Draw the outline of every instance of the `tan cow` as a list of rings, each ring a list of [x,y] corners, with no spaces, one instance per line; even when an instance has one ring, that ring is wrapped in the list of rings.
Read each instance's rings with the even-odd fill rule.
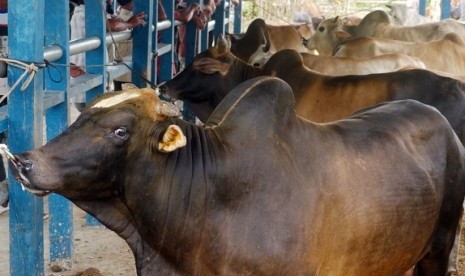
[[[316,50],[322,55],[331,55],[336,46],[349,38],[365,37],[364,36],[407,41],[418,42],[426,42],[441,39],[448,33],[455,33],[465,39],[465,24],[459,22],[455,20],[448,19],[437,22],[430,23],[413,26],[398,26],[391,24],[389,15],[383,11],[379,10],[370,13],[362,19],[359,25],[355,26],[350,26],[344,25],[342,21],[337,17],[323,21],[312,36],[308,39],[307,48],[311,50]]]
[[[391,17],[393,24],[407,26],[411,26],[416,25],[433,22],[431,18],[421,15],[416,12],[409,10],[406,4],[391,4],[386,6],[390,9],[389,14]]]
[[[300,53],[303,59],[304,65],[310,69],[325,75],[337,76],[350,75],[363,75],[370,74],[391,72],[400,70],[417,68],[422,69],[426,68],[424,63],[417,58],[402,54],[395,53],[376,56],[368,58],[360,58],[340,57],[316,55],[309,53]],[[266,53],[262,51],[258,51],[250,58],[249,63],[256,66],[261,66],[265,64],[267,60],[271,57],[270,52]]]
[[[410,42],[386,39],[379,38],[363,37],[348,40],[339,45],[334,51],[334,55],[339,57],[362,58],[367,58],[392,53],[399,53],[408,55],[419,59],[425,64],[427,69],[437,71],[441,71],[456,75],[465,75],[465,41],[455,33],[449,33],[439,40],[428,42]]]
[[[285,49],[293,49],[297,51],[304,52],[308,51],[305,45],[307,39],[315,32],[310,24],[288,25],[267,25],[268,38],[270,43],[270,51],[275,52]]]
[[[359,59],[353,58],[314,55],[309,53],[301,53],[303,59],[304,65],[313,70],[321,73],[325,75],[337,76],[350,75],[361,75],[381,73],[392,72],[400,70],[417,68],[424,69],[425,67],[424,63],[418,59],[410,56],[396,53],[377,56],[376,57]]]

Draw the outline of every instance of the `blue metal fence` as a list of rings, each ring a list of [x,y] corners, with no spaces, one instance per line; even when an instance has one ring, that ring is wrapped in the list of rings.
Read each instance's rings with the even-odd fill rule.
[[[86,0],[86,38],[78,41],[69,42],[69,8],[68,1],[56,0],[10,0],[8,9],[9,15],[9,58],[39,65],[37,73],[31,84],[23,91],[18,87],[13,90],[8,99],[8,105],[0,109],[0,132],[8,131],[8,146],[12,152],[26,151],[39,146],[61,133],[68,125],[70,115],[69,110],[71,101],[82,100],[89,101],[106,90],[107,81],[133,70],[132,77],[135,84],[140,87],[147,87],[146,79],[153,83],[169,80],[173,77],[175,27],[181,22],[174,22],[174,5],[172,0],[161,0],[168,17],[166,21],[158,22],[157,13],[157,1],[134,0],[134,14],[143,11],[147,14],[147,26],[135,28],[132,34],[133,48],[132,58],[122,64],[107,67],[107,43],[113,41],[106,32],[105,12],[102,8],[105,4],[105,0]],[[43,199],[23,190],[9,174],[10,188],[10,275],[44,275]],[[59,195],[49,195],[48,200],[49,206],[50,262],[71,260],[73,253],[73,241],[72,206],[69,201]],[[218,18],[209,24],[211,32],[196,31],[194,23],[188,23],[187,44],[203,36],[205,43],[197,47],[188,48],[186,63],[190,62],[197,53],[205,48],[210,34],[217,35],[224,32],[229,22],[229,3],[219,5],[216,13]],[[86,74],[73,79],[70,78],[69,59],[70,54],[78,53],[84,44],[86,45]],[[8,66],[8,82],[11,87],[24,72],[13,66]],[[240,6],[235,10],[234,25],[234,32],[240,32]],[[87,218],[87,224],[96,224],[92,218]],[[129,37],[125,31],[116,37]],[[48,60],[48,65],[44,64],[44,59]]]

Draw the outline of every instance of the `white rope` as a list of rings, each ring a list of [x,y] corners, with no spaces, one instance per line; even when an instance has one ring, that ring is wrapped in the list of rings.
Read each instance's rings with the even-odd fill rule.
[[[0,155],[4,156],[4,157],[13,162],[17,162],[16,158],[9,150],[7,145],[5,144],[0,144]]]
[[[29,64],[27,64],[18,60],[0,57],[0,61],[4,61],[8,64],[19,68],[24,70],[23,74],[21,75],[5,95],[3,95],[0,99],[0,103],[11,94],[11,93],[25,77],[26,77],[28,73],[29,75],[26,80],[23,84],[20,89],[22,91],[26,90],[26,89],[32,81],[38,71],[38,67],[33,63]]]

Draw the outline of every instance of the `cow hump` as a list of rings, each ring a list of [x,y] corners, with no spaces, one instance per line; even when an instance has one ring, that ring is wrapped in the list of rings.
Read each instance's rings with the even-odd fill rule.
[[[234,126],[234,128],[246,128],[255,127],[259,129],[270,127],[275,127],[295,116],[294,108],[295,102],[291,87],[280,78],[268,77],[257,77],[242,83],[235,88],[221,101],[212,114],[205,125],[212,127],[227,127]]]
[[[277,52],[272,56],[265,65],[263,69],[264,74],[274,76],[280,77],[285,76],[288,74],[293,74],[295,70],[304,67],[303,63],[303,59],[301,55],[297,51],[290,49],[286,49]]]

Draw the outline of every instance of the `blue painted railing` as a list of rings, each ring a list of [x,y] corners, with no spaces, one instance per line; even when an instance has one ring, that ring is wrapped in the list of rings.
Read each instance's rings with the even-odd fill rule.
[[[70,79],[69,56],[79,41],[69,42],[69,8],[68,1],[56,0],[10,0],[8,9],[9,15],[9,58],[40,65],[36,76],[31,83],[23,92],[18,85],[10,94],[7,105],[0,108],[0,132],[8,131],[8,147],[14,153],[28,150],[42,145],[44,141],[54,138],[68,126],[70,101],[89,101],[106,90],[108,80],[122,75],[130,71],[129,66],[133,71],[132,77],[135,84],[140,87],[148,86],[144,78],[151,83],[158,83],[173,78],[174,48],[174,31],[179,22],[174,21],[174,5],[172,0],[161,0],[169,19],[158,23],[156,1],[134,0],[134,13],[145,11],[147,26],[136,28],[133,32],[133,53],[126,65],[106,66],[107,47],[105,42],[109,41],[105,28],[104,0],[86,1],[86,40],[92,40],[96,46],[86,52],[87,74]],[[23,190],[9,173],[10,201],[9,221],[10,233],[10,275],[44,275],[43,199]],[[49,206],[50,262],[72,260],[73,248],[72,204],[66,199],[57,195],[49,195],[48,200]],[[188,23],[186,40],[187,46],[186,64],[191,62],[194,56],[207,47],[208,37],[212,32],[196,31],[194,23]],[[229,22],[229,3],[222,3],[217,9],[216,14],[224,15],[209,24],[214,36],[224,32]],[[24,71],[12,66],[8,66],[8,82],[11,87]],[[234,25],[234,32],[240,32],[240,6],[235,10]],[[204,42],[196,48],[194,42],[196,37],[203,37]],[[87,220],[88,225],[99,224],[96,220],[89,216]],[[44,57],[48,58],[49,66],[44,66]]]

